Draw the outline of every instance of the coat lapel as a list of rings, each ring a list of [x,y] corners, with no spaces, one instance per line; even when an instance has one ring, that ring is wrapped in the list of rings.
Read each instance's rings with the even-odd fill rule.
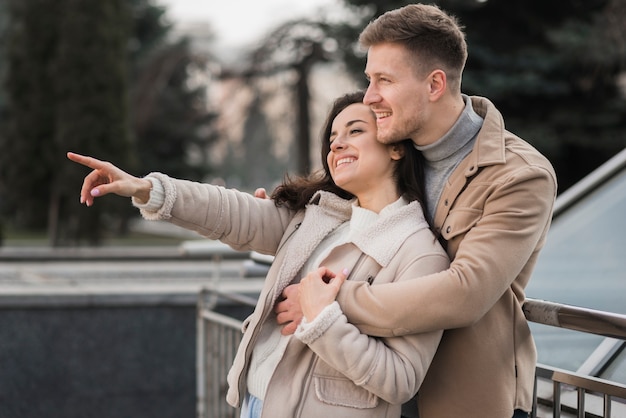
[[[348,201],[328,192],[318,192],[307,206],[304,218],[296,233],[290,238],[291,242],[286,249],[284,262],[280,269],[274,290],[273,303],[277,300],[282,291],[292,282],[312,253],[326,236],[336,228],[350,218],[352,201]]]

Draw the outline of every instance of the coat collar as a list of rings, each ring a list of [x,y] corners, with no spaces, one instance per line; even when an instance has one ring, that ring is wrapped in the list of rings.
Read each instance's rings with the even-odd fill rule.
[[[505,152],[505,141],[508,134],[505,128],[503,117],[492,102],[485,98],[471,95],[472,105],[475,112],[483,118],[483,125],[477,136],[473,149],[450,176],[445,186],[435,211],[434,224],[436,228],[440,228],[447,217],[454,201],[465,187],[470,178],[477,174],[480,168],[495,165],[506,163]]]
[[[306,208],[305,215],[297,231],[297,236],[292,237],[285,251],[284,261],[278,273],[273,299],[274,303],[285,288],[294,279],[314,250],[327,235],[341,224],[350,219],[353,200],[347,200],[329,192],[319,191],[314,194]]]
[[[284,261],[277,274],[277,281],[274,289],[273,302],[275,302],[285,288],[300,271],[314,250],[327,235],[337,227],[350,219],[352,214],[352,207],[356,200],[347,200],[329,192],[319,191],[312,198],[306,208],[306,212],[297,232],[285,250]],[[383,267],[389,263],[404,241],[412,234],[421,229],[428,228],[420,204],[415,201],[398,209],[386,212],[383,210],[374,223],[366,229],[354,235],[351,240],[361,251],[371,257]]]
[[[407,238],[416,232],[421,229],[427,229],[429,226],[425,219],[421,206],[418,201],[414,201],[389,211],[385,210],[381,211],[374,222],[367,227],[354,233],[351,232],[350,239],[361,251],[374,259],[381,267],[386,267]]]
[[[505,163],[505,142],[506,132],[503,117],[492,102],[485,98],[477,96],[471,96],[472,104],[474,111],[484,119],[483,126],[479,132],[473,150],[469,155],[464,162],[465,166],[464,168],[466,177],[474,176],[480,167]]]
[[[386,267],[400,247],[409,236],[421,229],[425,229],[429,227],[420,204],[416,201],[408,203],[404,200],[404,204],[394,205],[394,209],[389,206],[383,209],[372,224],[354,233],[350,232],[350,241],[358,247],[362,252],[376,260],[381,266]],[[312,247],[308,253],[312,252],[317,245],[331,230],[352,217],[352,209],[357,199],[347,200],[343,199],[330,192],[319,191],[312,197],[311,202],[317,202],[317,210],[312,203],[306,209],[310,212],[305,218],[313,221],[306,225],[304,221],[299,232],[304,232],[302,228],[307,229],[311,228],[310,235],[319,239],[311,240]],[[336,220],[324,220],[321,213]]]

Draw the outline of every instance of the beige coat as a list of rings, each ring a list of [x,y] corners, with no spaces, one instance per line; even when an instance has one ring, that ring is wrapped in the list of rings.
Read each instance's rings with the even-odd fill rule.
[[[397,284],[370,288],[356,281],[344,285],[338,299],[350,321],[369,334],[383,336],[446,329],[436,356],[419,393],[420,418],[465,417],[490,418],[510,418],[514,409],[531,410],[536,360],[536,349],[522,307],[525,297],[524,291],[546,238],[556,194],[556,176],[550,163],[531,146],[505,129],[502,117],[492,103],[483,98],[473,97],[472,103],[476,112],[485,119],[473,150],[452,174],[445,186],[435,214],[435,225],[447,242],[447,253],[453,261],[448,270],[422,278]],[[385,307],[395,307],[389,313]]]
[[[374,339],[362,334],[341,315],[320,336],[305,344],[295,337],[290,339],[285,353],[271,378],[264,401],[263,418],[307,418],[330,417],[371,418],[400,417],[400,404],[411,399],[418,389],[434,356],[442,334],[441,330],[403,336]],[[165,188],[165,204],[156,212],[141,211],[147,219],[165,219],[214,239],[219,239],[239,249],[249,249],[276,255],[253,314],[244,323],[245,332],[228,379],[229,385],[227,400],[232,406],[240,406],[246,391],[246,374],[255,340],[265,320],[276,326],[272,310],[283,289],[297,276],[311,253],[326,235],[351,217],[351,203],[330,193],[320,192],[304,212],[296,213],[275,206],[272,201],[254,198],[246,194],[213,186],[177,180],[155,173]],[[341,245],[332,250],[322,264],[336,272],[346,267],[350,270],[349,278],[378,284],[417,278],[447,268],[450,260],[426,224],[421,208],[416,201],[384,217],[380,215],[375,224],[351,243]],[[385,311],[395,310],[395,306],[388,306]]]

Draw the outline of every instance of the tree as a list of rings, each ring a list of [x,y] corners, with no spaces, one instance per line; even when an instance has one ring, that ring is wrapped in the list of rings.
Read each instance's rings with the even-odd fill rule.
[[[464,83],[465,93],[489,96],[503,113],[508,128],[532,143],[546,154],[555,166],[562,191],[604,162],[626,146],[626,100],[618,85],[618,78],[624,70],[624,47],[619,48],[617,42],[623,42],[623,37],[610,38],[608,20],[615,18],[619,1],[595,0],[581,2],[573,0],[547,4],[542,1],[516,1],[490,0],[476,7],[459,8],[457,14],[466,25],[470,52]],[[625,15],[623,5],[621,23]]]
[[[626,146],[626,105],[624,93],[620,88],[619,78],[623,77],[626,54],[624,20],[626,16],[626,5],[620,0],[565,1],[548,3],[540,0],[442,0],[435,3],[458,17],[466,29],[470,55],[465,70],[463,84],[464,93],[485,96],[492,100],[503,113],[508,129],[532,143],[552,160],[559,178],[561,192]],[[359,0],[344,0],[353,10],[350,25],[344,24],[341,43],[354,46],[343,48],[346,52],[357,51],[350,60],[354,72],[359,78],[364,68],[363,56],[354,45],[360,32],[367,22],[385,12],[412,3],[407,1]]]
[[[56,245],[71,239],[76,239],[82,230],[95,235],[99,229],[94,227],[101,213],[101,208],[85,213],[75,202],[77,181],[83,173],[65,162],[64,154],[68,149],[100,155],[107,158],[118,153],[127,154],[129,137],[125,118],[126,76],[125,62],[128,14],[123,0],[107,2],[83,2],[79,0],[37,0],[26,2],[10,0],[8,4],[10,17],[7,39],[7,69],[6,84],[10,116],[1,139],[3,152],[0,157],[0,190],[6,202],[5,208],[18,226],[40,228],[47,225],[51,242]]]
[[[131,127],[138,157],[137,172],[163,171],[171,175],[201,181],[209,172],[206,151],[208,144],[215,140],[216,134],[212,125],[218,115],[207,110],[206,89],[211,80],[206,80],[207,67],[214,58],[193,51],[188,39],[172,41],[169,36],[172,28],[167,19],[166,8],[155,6],[148,0],[132,0],[133,17],[130,57],[130,79]],[[201,82],[194,82],[194,78],[201,78]]]
[[[149,52],[136,65],[136,73],[131,96],[132,110],[132,124],[137,150],[137,154],[141,156],[138,168],[140,172],[162,171],[174,176],[194,180],[202,180],[209,172],[206,151],[210,143],[216,140],[216,132],[213,126],[217,116],[214,112],[207,111],[206,87],[201,83],[193,84],[191,79],[195,76],[203,76],[208,58],[192,53],[187,40],[183,39],[175,43],[162,45]]]
[[[0,143],[4,142],[1,138],[4,134],[5,129],[2,128],[2,124],[6,121],[7,117],[6,112],[6,92],[4,86],[5,86],[6,66],[6,34],[9,20],[8,19],[8,10],[6,1],[0,1]],[[2,245],[4,236],[4,221],[1,215],[3,206],[2,185],[0,182],[0,246]]]
[[[6,63],[5,50],[7,46],[5,43],[5,38],[8,25],[9,22],[8,17],[7,2],[0,0],[0,121],[3,121],[2,113],[5,107],[5,98],[4,79],[6,71]]]
[[[251,102],[247,107],[247,113],[243,127],[243,134],[241,144],[233,141],[227,141],[227,149],[219,171],[224,181],[228,186],[252,191],[258,187],[268,187],[282,177],[288,169],[287,164],[277,158],[272,149],[277,145],[270,132],[266,116],[262,110],[261,101],[262,93],[255,92]]]
[[[128,203],[106,198],[88,210],[77,203],[76,198],[85,169],[65,160],[65,152],[71,150],[113,161],[132,172],[145,173],[156,169],[167,170],[172,174],[199,179],[206,173],[205,145],[212,137],[210,125],[215,116],[206,110],[204,86],[193,84],[193,77],[204,70],[206,59],[191,52],[187,41],[171,42],[167,37],[169,26],[164,17],[164,9],[151,4],[150,0],[115,0],[104,2],[84,2],[80,0],[35,0],[31,1],[7,0],[9,18],[6,33],[6,76],[7,110],[10,114],[0,136],[0,187],[1,215],[19,228],[40,229],[48,227],[51,244],[100,243],[106,231],[124,231],[130,209]]]
[[[261,42],[261,46],[252,52],[250,59],[250,64],[244,75],[250,78],[268,76],[282,72],[292,72],[294,76],[294,106],[295,116],[294,127],[297,156],[296,173],[307,174],[311,168],[310,145],[310,92],[309,79],[313,66],[320,63],[337,59],[337,45],[332,36],[331,26],[323,22],[314,20],[296,20],[284,23],[274,30]]]

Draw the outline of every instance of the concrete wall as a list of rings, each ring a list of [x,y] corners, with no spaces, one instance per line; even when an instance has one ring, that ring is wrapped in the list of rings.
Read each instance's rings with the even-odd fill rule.
[[[209,249],[220,256],[202,254],[195,257],[182,257],[180,248],[110,248],[94,249],[0,248],[0,418],[192,418],[196,416],[196,306],[200,289],[216,287],[226,293],[258,295],[264,279],[241,277],[242,261],[214,246]],[[251,308],[220,299],[216,311],[241,319],[251,312]]]
[[[34,306],[0,308],[0,418],[191,418],[196,416],[196,307],[193,297],[188,297],[190,303],[137,303],[134,307],[129,299],[120,305],[92,302],[84,306],[67,304],[69,299],[61,298],[66,306],[57,306],[50,302]],[[227,302],[218,305],[215,311],[241,319],[248,315],[252,310]]]
[[[140,307],[41,308],[35,309],[0,309],[0,418],[103,418],[107,417],[160,418],[195,417],[195,361],[196,315],[195,306],[146,306]]]

